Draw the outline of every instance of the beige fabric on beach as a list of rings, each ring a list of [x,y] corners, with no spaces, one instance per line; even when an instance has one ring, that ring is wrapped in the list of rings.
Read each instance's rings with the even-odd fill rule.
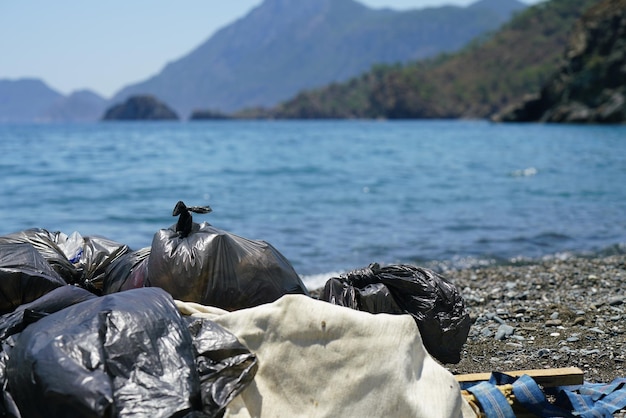
[[[370,314],[334,305],[301,295],[286,295],[274,303],[232,312],[191,303],[176,302],[182,313],[205,317],[212,320],[235,334],[258,358],[260,366],[254,381],[228,406],[226,417],[460,417],[476,416],[463,398],[456,380],[425,351],[418,329],[413,319],[407,315]]]

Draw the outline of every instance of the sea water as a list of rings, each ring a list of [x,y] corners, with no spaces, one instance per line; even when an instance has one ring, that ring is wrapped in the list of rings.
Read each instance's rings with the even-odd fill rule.
[[[150,246],[154,233],[175,223],[172,210],[179,199],[190,205],[211,205],[213,213],[193,216],[196,222],[207,221],[216,227],[244,237],[268,241],[282,253],[310,286],[324,281],[326,277],[377,262],[381,264],[406,263],[447,268],[579,254],[626,253],[626,126],[575,126],[532,124],[493,124],[483,121],[211,121],[179,123],[159,122],[73,124],[0,125],[0,235],[34,227],[70,234],[76,230],[84,236],[100,235],[137,249]]]

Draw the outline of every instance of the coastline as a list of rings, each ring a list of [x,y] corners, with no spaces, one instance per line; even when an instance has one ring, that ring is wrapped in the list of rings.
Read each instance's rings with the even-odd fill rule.
[[[443,275],[457,287],[463,296],[473,324],[459,364],[445,366],[454,374],[567,367],[579,367],[584,373],[585,382],[609,382],[626,374],[626,254],[592,258],[580,257],[543,260],[521,265],[506,265],[446,271]]]

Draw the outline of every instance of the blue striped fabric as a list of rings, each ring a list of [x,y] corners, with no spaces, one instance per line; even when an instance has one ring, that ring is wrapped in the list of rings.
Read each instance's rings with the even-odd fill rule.
[[[572,391],[562,390],[557,400],[561,404],[570,406],[572,410],[576,411],[577,415],[585,418],[598,417],[612,417],[614,412],[626,407],[626,379],[622,378],[617,378],[611,384],[591,383],[587,383],[583,385],[576,391]]]
[[[505,396],[496,386],[489,382],[482,382],[470,387],[466,389],[476,397],[480,404],[482,412],[489,418],[515,418],[515,415]]]
[[[497,372],[493,372],[489,382],[484,382],[463,387],[477,398],[483,412],[487,418],[505,418],[514,417],[514,413],[505,396],[497,389],[496,385],[512,384],[515,397],[518,403],[530,412],[540,417],[557,417],[608,418],[612,417],[614,412],[626,408],[626,378],[618,378],[609,384],[597,383],[586,383],[582,385],[557,388],[556,402],[553,404],[548,401],[544,393],[537,383],[529,375],[524,375],[518,378]]]
[[[513,392],[518,402],[528,410],[536,415],[540,417],[573,417],[569,409],[564,409],[558,406],[551,404],[546,398],[544,393],[535,381],[529,375],[523,375],[516,380],[513,384]]]

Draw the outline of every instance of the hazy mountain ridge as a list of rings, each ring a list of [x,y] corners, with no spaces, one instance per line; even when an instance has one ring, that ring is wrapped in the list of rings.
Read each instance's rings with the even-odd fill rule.
[[[30,78],[24,78],[15,80],[4,79],[0,80],[0,122],[22,123],[27,122],[78,122],[93,121],[100,118],[107,104],[106,99],[89,90],[78,90],[66,96],[50,87],[42,80]]]
[[[509,19],[513,13],[527,7],[517,0],[481,0],[467,7],[446,6],[399,12],[388,9],[371,9],[353,0],[266,0],[247,15],[220,30],[186,56],[167,65],[156,76],[124,88],[108,101],[92,92],[82,91],[65,96],[38,80],[0,80],[0,121],[7,122],[95,121],[100,119],[107,108],[120,103],[132,96],[149,94],[164,102],[185,118],[194,110],[211,109],[222,112],[229,112],[249,106],[271,106],[288,99],[301,91],[348,79],[371,68],[373,64],[404,62],[458,49],[475,37],[492,30]]]
[[[221,30],[185,57],[169,64],[157,75],[141,83],[126,87],[114,96],[113,102],[119,102],[132,95],[152,94],[169,104],[181,115],[187,116],[194,109],[213,109],[223,111],[231,111],[245,107],[273,105],[294,95],[299,91],[347,79],[368,69],[374,64],[381,63],[405,62],[460,48],[474,37],[494,29],[509,19],[512,13],[527,7],[517,0],[483,1],[468,7],[447,6],[402,12],[370,9],[352,0],[267,0],[246,16]]]
[[[23,122],[43,119],[45,111],[57,101],[63,98],[62,94],[52,89],[41,80],[29,78],[15,80],[0,80],[0,122]]]

